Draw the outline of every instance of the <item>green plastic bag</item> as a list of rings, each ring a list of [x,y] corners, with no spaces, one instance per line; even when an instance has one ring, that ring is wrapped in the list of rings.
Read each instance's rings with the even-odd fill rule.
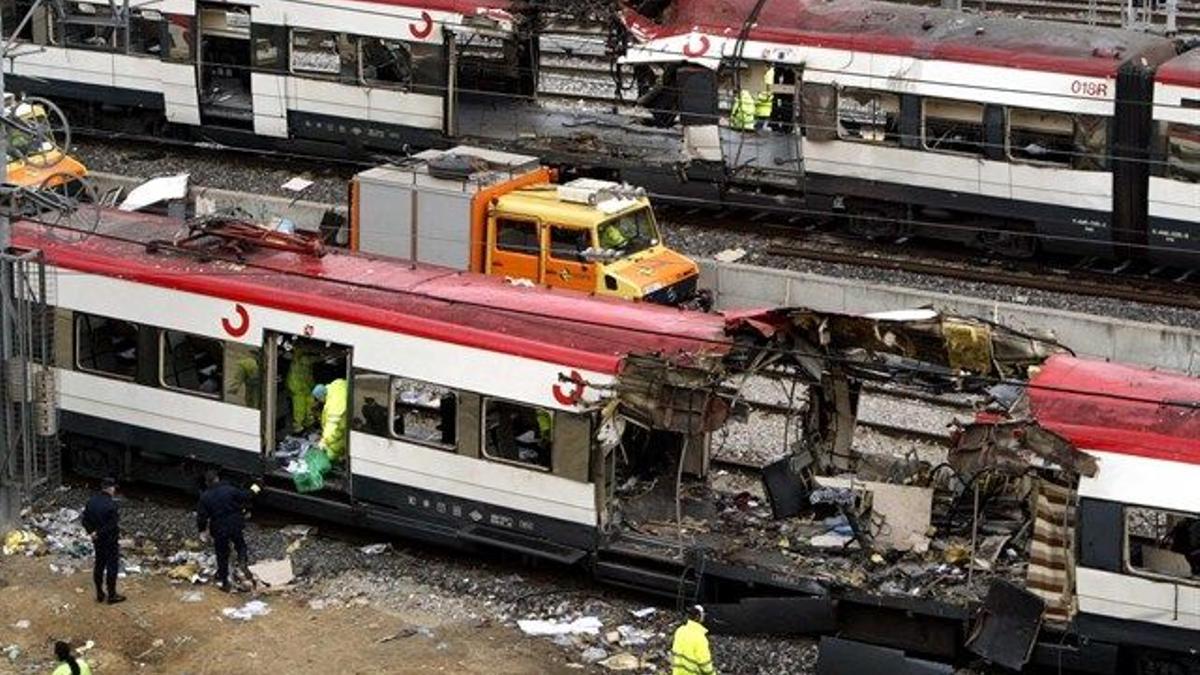
[[[293,475],[293,482],[298,492],[305,493],[318,491],[324,487],[324,475],[331,467],[330,461],[322,449],[315,447],[308,450],[304,457],[307,470]]]

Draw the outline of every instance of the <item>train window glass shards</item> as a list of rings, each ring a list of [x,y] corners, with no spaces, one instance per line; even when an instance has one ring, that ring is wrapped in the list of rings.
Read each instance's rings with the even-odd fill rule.
[[[368,85],[407,89],[413,82],[413,69],[412,54],[408,46],[404,41],[372,37],[362,37],[360,42],[363,82]]]
[[[393,377],[391,384],[391,432],[394,437],[401,439],[452,450],[456,448],[457,434],[457,396],[454,390],[434,384],[401,377]]]
[[[537,233],[538,229],[536,222],[499,218],[496,223],[496,247],[500,250],[530,255],[538,255],[540,251]]]
[[[1175,123],[1168,123],[1166,127],[1168,177],[1189,182],[1200,182],[1200,125],[1190,125]]]
[[[1146,507],[1127,507],[1125,511],[1126,559],[1129,571],[1152,576],[1188,579],[1200,583],[1200,515],[1180,513]]]
[[[900,97],[895,94],[848,88],[840,91],[838,97],[838,135],[840,139],[892,145],[899,145]]]
[[[559,226],[551,226],[550,233],[551,256],[559,260],[575,262],[585,262],[584,252],[593,247],[591,239],[591,230],[580,228],[571,228]]]
[[[215,397],[220,396],[222,389],[224,361],[222,343],[218,340],[175,331],[162,330],[160,334],[160,382],[164,387]]]
[[[358,82],[358,55],[357,44],[348,36],[344,34],[320,31],[293,29],[292,33],[291,66],[293,72],[307,74],[326,76],[349,82]]]
[[[1009,108],[1007,119],[1007,153],[1011,160],[1071,166],[1076,156],[1083,148],[1076,149],[1075,116],[1065,113],[1019,108]]]
[[[138,327],[134,323],[81,313],[76,315],[76,365],[80,370],[105,374],[132,380],[137,373],[138,355]]]
[[[287,72],[287,27],[255,23],[251,27],[251,37],[253,45],[253,64],[256,69],[274,72]]]
[[[977,103],[947,99],[927,98],[923,102],[923,138],[926,149],[938,151],[980,155],[984,154],[984,105]]]
[[[546,470],[551,470],[553,444],[554,412],[547,409],[503,400],[485,399],[484,404],[483,452],[486,457]]]

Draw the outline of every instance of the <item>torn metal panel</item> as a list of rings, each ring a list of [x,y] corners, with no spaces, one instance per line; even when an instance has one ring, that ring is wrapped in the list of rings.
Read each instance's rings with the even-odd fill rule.
[[[704,605],[709,619],[707,624],[712,634],[729,635],[813,635],[835,631],[837,626],[833,600],[828,597],[810,598],[805,597],[747,598],[737,603]]]
[[[909,657],[902,651],[834,637],[822,637],[820,644],[816,675],[844,675],[874,673],[888,673],[892,675],[954,675],[954,666]]]
[[[1029,661],[1040,629],[1045,606],[1041,599],[1032,593],[1003,580],[993,581],[982,607],[977,612],[966,646],[970,651],[992,662],[1014,670],[1019,670]]]
[[[692,435],[712,432],[722,427],[734,413],[745,414],[746,405],[736,403],[735,393],[723,389],[720,385],[724,373],[719,364],[713,363],[707,368],[700,366],[683,366],[653,357],[630,357],[624,365],[616,386],[620,414],[646,427]]]
[[[808,452],[790,455],[763,468],[762,473],[763,486],[771,505],[772,515],[776,520],[795,516],[808,509],[810,488],[809,479],[811,475],[812,457]]]
[[[1050,465],[1077,475],[1093,477],[1099,468],[1095,457],[1078,449],[1061,436],[1027,420],[1012,421],[980,422],[967,424],[955,437],[949,459],[952,466],[961,473],[973,474],[985,468],[1000,468],[1019,473],[1031,466]]]

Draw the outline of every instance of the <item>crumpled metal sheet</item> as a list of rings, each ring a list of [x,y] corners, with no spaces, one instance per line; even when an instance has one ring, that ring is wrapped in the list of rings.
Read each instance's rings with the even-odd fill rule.
[[[972,474],[986,467],[1010,469],[1017,474],[1039,461],[1078,475],[1093,477],[1099,468],[1095,457],[1078,449],[1066,439],[1030,420],[983,421],[970,423],[957,433],[948,461],[959,473]]]

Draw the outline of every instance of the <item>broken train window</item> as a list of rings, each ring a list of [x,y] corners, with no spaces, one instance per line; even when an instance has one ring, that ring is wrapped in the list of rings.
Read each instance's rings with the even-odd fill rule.
[[[138,326],[130,322],[93,315],[78,313],[76,317],[76,366],[82,371],[98,372],[132,380],[137,373],[138,353]]]
[[[895,94],[850,88],[840,90],[838,97],[838,135],[841,139],[893,145],[899,145],[900,97]]]
[[[925,148],[930,150],[980,155],[984,153],[985,144],[984,129],[984,106],[978,103],[938,98],[925,98],[922,103],[922,117],[923,139]]]
[[[396,438],[450,450],[455,450],[457,438],[457,395],[455,391],[446,387],[401,377],[393,377],[391,381],[391,433]]]
[[[1191,125],[1176,123],[1167,123],[1165,133],[1167,144],[1167,176],[1174,179],[1189,182],[1200,183],[1200,125]]]
[[[160,380],[163,387],[216,397],[222,393],[223,345],[219,340],[163,329],[160,333]]]
[[[129,52],[136,54],[142,54],[157,57],[162,57],[162,45],[164,30],[163,15],[155,9],[132,9],[129,21]]]
[[[1103,168],[1107,137],[1107,125],[1104,117],[1092,115],[1076,115],[1067,113],[1021,108],[1009,108],[1007,112],[1007,152],[1010,160],[1067,166],[1082,170],[1097,170]]]
[[[508,401],[484,398],[483,452],[486,457],[545,470],[551,470],[553,444],[554,414],[552,410]]]
[[[405,41],[363,36],[360,40],[363,82],[370,85],[375,85],[405,88],[410,86],[413,78],[412,67],[412,54]]]
[[[1125,512],[1126,558],[1130,571],[1151,575],[1194,580],[1200,582],[1200,516],[1147,507],[1126,507]]]
[[[111,51],[120,51],[125,49],[125,23],[113,11],[113,6],[106,4],[93,4],[86,2],[64,4],[65,10],[60,20],[64,46]]]
[[[293,72],[327,76],[346,82],[358,83],[358,54],[357,43],[344,33],[293,29],[291,49],[291,67]]]

